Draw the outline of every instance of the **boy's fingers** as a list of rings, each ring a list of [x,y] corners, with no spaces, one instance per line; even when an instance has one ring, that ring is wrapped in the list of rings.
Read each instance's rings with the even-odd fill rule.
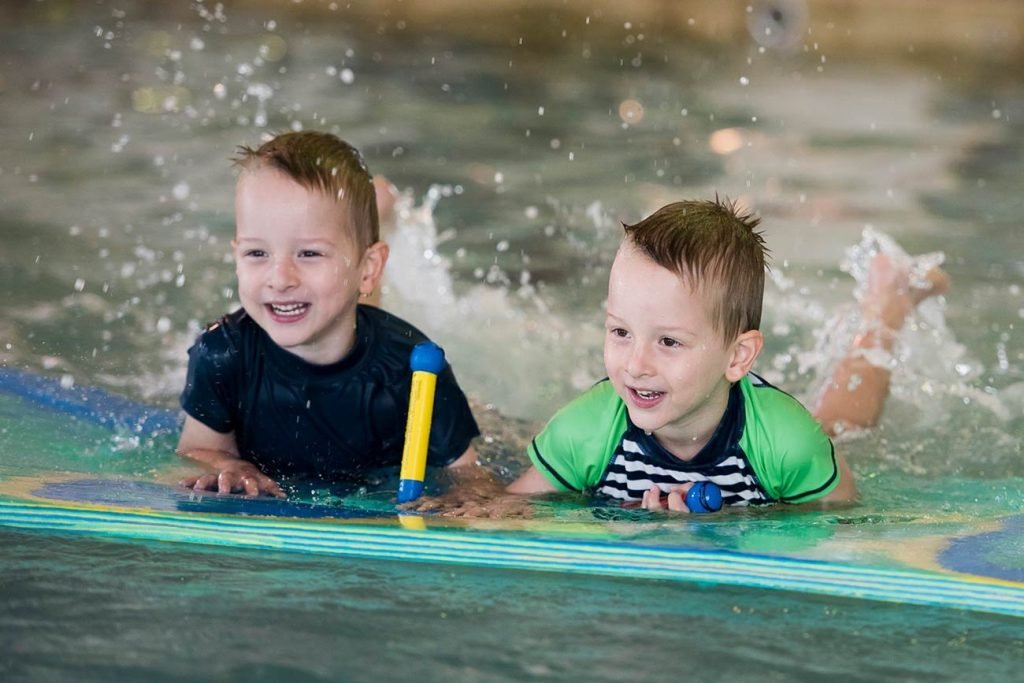
[[[684,495],[679,488],[670,492],[667,497],[667,506],[669,510],[680,512],[689,512],[689,508],[685,505]]]
[[[207,475],[203,475],[197,478],[192,488],[197,491],[205,491],[214,490],[217,479],[216,475],[208,474]]]
[[[285,498],[286,496],[284,491],[277,482],[269,478],[265,478],[265,482],[262,487],[264,491],[277,498]]]
[[[430,511],[438,507],[437,503],[431,499],[419,499],[400,505],[399,508],[403,510],[422,512]]]
[[[238,484],[237,474],[235,472],[227,471],[222,471],[217,477],[217,489],[218,493],[231,493]]]
[[[658,510],[662,509],[661,499],[661,492],[660,488],[656,486],[653,486],[644,493],[642,506],[646,509],[651,510]]]
[[[230,469],[216,474],[209,474],[185,477],[178,483],[185,487],[197,491],[211,491],[219,493],[234,493],[239,492],[245,495],[256,497],[264,494],[280,498],[287,498],[286,493],[274,480],[261,474],[255,475],[246,475]]]
[[[242,477],[240,482],[245,494],[246,495],[255,497],[260,495],[260,487],[256,480],[252,477]]]

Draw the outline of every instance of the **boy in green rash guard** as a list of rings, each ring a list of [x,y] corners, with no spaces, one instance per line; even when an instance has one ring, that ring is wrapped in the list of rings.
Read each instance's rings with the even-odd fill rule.
[[[864,329],[821,392],[813,415],[795,399],[751,372],[765,341],[759,330],[766,265],[766,249],[756,219],[717,199],[713,201],[687,201],[668,205],[635,225],[629,225],[610,272],[604,357],[608,377],[561,409],[527,448],[532,466],[506,489],[511,494],[534,494],[557,491],[591,492],[624,502],[640,503],[644,508],[686,512],[685,495],[695,481],[712,481],[720,487],[725,505],[854,501],[858,495],[851,470],[828,437],[843,430],[876,423],[888,390],[889,370],[871,362],[871,351],[891,350],[897,331],[918,301],[946,289],[946,275],[936,267],[919,287],[910,287],[909,274],[880,253],[873,262],[863,306]]]

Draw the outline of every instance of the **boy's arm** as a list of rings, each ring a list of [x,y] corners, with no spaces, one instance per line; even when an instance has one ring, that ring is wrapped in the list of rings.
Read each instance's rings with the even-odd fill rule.
[[[474,466],[478,464],[478,455],[473,447],[474,446],[469,446],[465,452],[458,458],[454,461],[450,463],[447,467],[452,469],[470,466]]]
[[[479,463],[478,455],[473,446],[469,446],[461,456],[447,466],[447,472],[452,479],[453,489],[458,489],[456,497],[452,495],[452,499],[493,497],[500,494],[503,487],[491,471]]]
[[[198,491],[216,491],[220,493],[240,492],[252,496],[266,494],[278,497],[285,497],[285,493],[275,481],[265,475],[253,464],[240,458],[233,433],[219,433],[187,414],[176,451],[181,456],[204,464],[214,472],[187,477],[181,481],[182,485]]]
[[[615,426],[624,424],[624,407],[615,398],[611,384],[604,382],[561,410],[534,440],[529,450],[531,459],[535,456],[547,464],[540,451],[547,453],[547,459],[557,454],[556,462],[563,467],[561,476],[551,469],[554,478],[570,477],[562,490],[534,465],[506,488],[489,471],[478,465],[476,454],[472,446],[449,466],[455,485],[451,491],[435,499],[412,504],[409,509],[428,510],[443,509],[445,514],[464,516],[528,516],[531,510],[527,496],[561,491],[579,491],[586,487],[586,478],[604,471],[609,440],[614,441],[620,433]],[[584,458],[581,465],[571,454],[581,452],[599,456]],[[594,430],[594,423],[611,425],[609,430]]]
[[[536,467],[531,465],[526,472],[513,482],[506,487],[505,492],[518,495],[529,495],[551,493],[558,490]]]
[[[856,502],[859,496],[852,471],[845,459],[838,452],[835,457],[839,472],[839,482],[833,490],[821,498],[808,504],[809,505],[816,503],[851,503]]]
[[[452,478],[455,486],[472,496],[492,498],[499,497],[505,492],[504,486],[489,469],[479,462],[478,455],[474,448],[470,446],[463,455],[448,466],[448,471]]]
[[[499,517],[525,517],[531,515],[528,501],[520,496],[507,495],[504,487],[491,471],[480,464],[475,450],[471,445],[461,456],[447,466],[446,470],[452,481],[452,486],[444,493],[435,497],[425,497],[402,506],[406,510],[437,513],[444,516],[478,518]]]
[[[447,466],[447,471],[452,480],[455,495],[451,496],[452,500],[493,498],[502,494],[503,486],[490,470],[480,464],[475,449],[471,445],[460,457]]]

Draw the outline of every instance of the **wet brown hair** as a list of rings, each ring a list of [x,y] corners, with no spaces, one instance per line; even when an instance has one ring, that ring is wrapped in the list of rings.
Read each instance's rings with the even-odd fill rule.
[[[634,225],[623,225],[628,240],[656,263],[680,276],[695,291],[701,292],[708,306],[711,322],[727,343],[731,343],[740,333],[760,328],[764,284],[768,252],[761,233],[755,230],[761,219],[738,209],[734,202],[719,199],[717,195],[713,201],[686,201],[669,204]]]
[[[308,190],[321,192],[347,208],[357,246],[360,252],[379,240],[379,222],[375,191],[371,176],[362,156],[356,148],[332,134],[312,131],[281,133],[255,149],[245,146],[238,147],[233,162],[236,167],[250,171],[266,166],[280,170]]]

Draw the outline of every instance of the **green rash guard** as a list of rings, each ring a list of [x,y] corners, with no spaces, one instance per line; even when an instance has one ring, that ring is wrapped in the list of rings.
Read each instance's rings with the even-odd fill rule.
[[[625,404],[606,378],[561,409],[527,448],[531,461],[558,490],[590,492],[627,502],[641,499],[644,492],[656,484],[663,490],[688,482],[711,481],[720,487],[725,505],[739,506],[768,504],[773,502],[800,503],[823,497],[837,486],[840,476],[832,443],[811,414],[795,399],[751,372],[731,388],[725,415],[709,441],[695,457],[685,462],[666,451],[652,435],[631,424]]]

